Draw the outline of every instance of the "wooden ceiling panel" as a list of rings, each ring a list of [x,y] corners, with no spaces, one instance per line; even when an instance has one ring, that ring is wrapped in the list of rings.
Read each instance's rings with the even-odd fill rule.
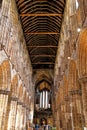
[[[26,0],[22,1],[24,0],[20,0],[18,1],[17,2],[18,8],[19,6],[20,13],[28,13],[26,12],[35,13],[39,13],[37,12],[43,13],[47,11],[49,13],[54,13],[54,12],[58,13],[62,11],[64,6],[64,1],[62,0],[32,0],[34,1],[30,0],[24,1]]]
[[[50,35],[46,34],[39,34],[41,35],[38,34],[34,35],[26,34],[27,46],[32,45],[47,45],[45,46],[49,45],[47,46],[52,45],[56,45],[57,47],[58,43],[59,35],[55,35],[51,34]],[[36,43],[36,41],[37,41],[37,42]]]
[[[16,2],[20,18],[22,25],[23,30],[26,42],[26,43],[29,53],[33,69],[45,69],[54,68],[55,60],[58,46],[59,36],[60,38],[60,33],[62,22],[64,12],[65,4],[65,0],[16,0]]]
[[[47,55],[51,54],[56,55],[56,53],[54,49],[50,48],[46,47],[48,48],[44,47],[46,48],[37,48],[35,47],[31,49],[28,49],[31,55],[32,54],[49,54]]]

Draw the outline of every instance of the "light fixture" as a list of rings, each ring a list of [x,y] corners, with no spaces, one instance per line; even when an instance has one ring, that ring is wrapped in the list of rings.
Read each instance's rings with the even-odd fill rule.
[[[77,28],[77,32],[80,32],[81,30],[81,28]]]
[[[11,59],[11,57],[9,56],[10,61]]]
[[[71,58],[72,57],[68,57],[69,61]]]

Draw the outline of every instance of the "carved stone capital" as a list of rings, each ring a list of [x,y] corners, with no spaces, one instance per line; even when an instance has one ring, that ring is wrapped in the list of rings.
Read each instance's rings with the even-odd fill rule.
[[[8,95],[10,91],[8,90],[0,90],[0,94],[7,95]]]
[[[75,94],[81,95],[82,93],[80,89],[78,90],[72,90],[70,91],[70,95],[77,95]]]
[[[18,105],[22,105],[23,107],[23,102],[22,101],[18,101],[17,103]]]
[[[4,46],[4,45],[0,43],[0,51],[3,50]]]
[[[79,81],[81,84],[87,82],[87,75],[81,77],[80,76]]]
[[[18,101],[18,98],[14,96],[12,96],[9,98],[13,101]]]

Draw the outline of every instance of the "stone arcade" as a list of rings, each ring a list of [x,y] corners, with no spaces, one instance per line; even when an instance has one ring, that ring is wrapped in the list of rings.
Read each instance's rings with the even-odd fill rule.
[[[0,130],[33,130],[33,125],[38,123],[40,126],[45,124],[49,124],[51,126],[55,126],[57,130],[87,130],[87,67],[87,0],[0,0]],[[41,130],[43,129],[39,128]]]

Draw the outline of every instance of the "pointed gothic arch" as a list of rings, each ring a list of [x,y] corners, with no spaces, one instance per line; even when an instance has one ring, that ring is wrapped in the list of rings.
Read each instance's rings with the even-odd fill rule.
[[[5,60],[1,63],[0,68],[0,88],[1,90],[10,91],[11,83],[11,68],[10,64],[8,60]]]
[[[22,83],[19,87],[18,92],[18,97],[20,101],[23,101],[23,88]]]
[[[87,28],[83,30],[80,35],[79,39],[78,52],[78,63],[79,75],[80,79],[82,76],[87,76]]]
[[[15,75],[14,76],[11,83],[11,89],[12,97],[18,97],[18,75],[17,74]]]

